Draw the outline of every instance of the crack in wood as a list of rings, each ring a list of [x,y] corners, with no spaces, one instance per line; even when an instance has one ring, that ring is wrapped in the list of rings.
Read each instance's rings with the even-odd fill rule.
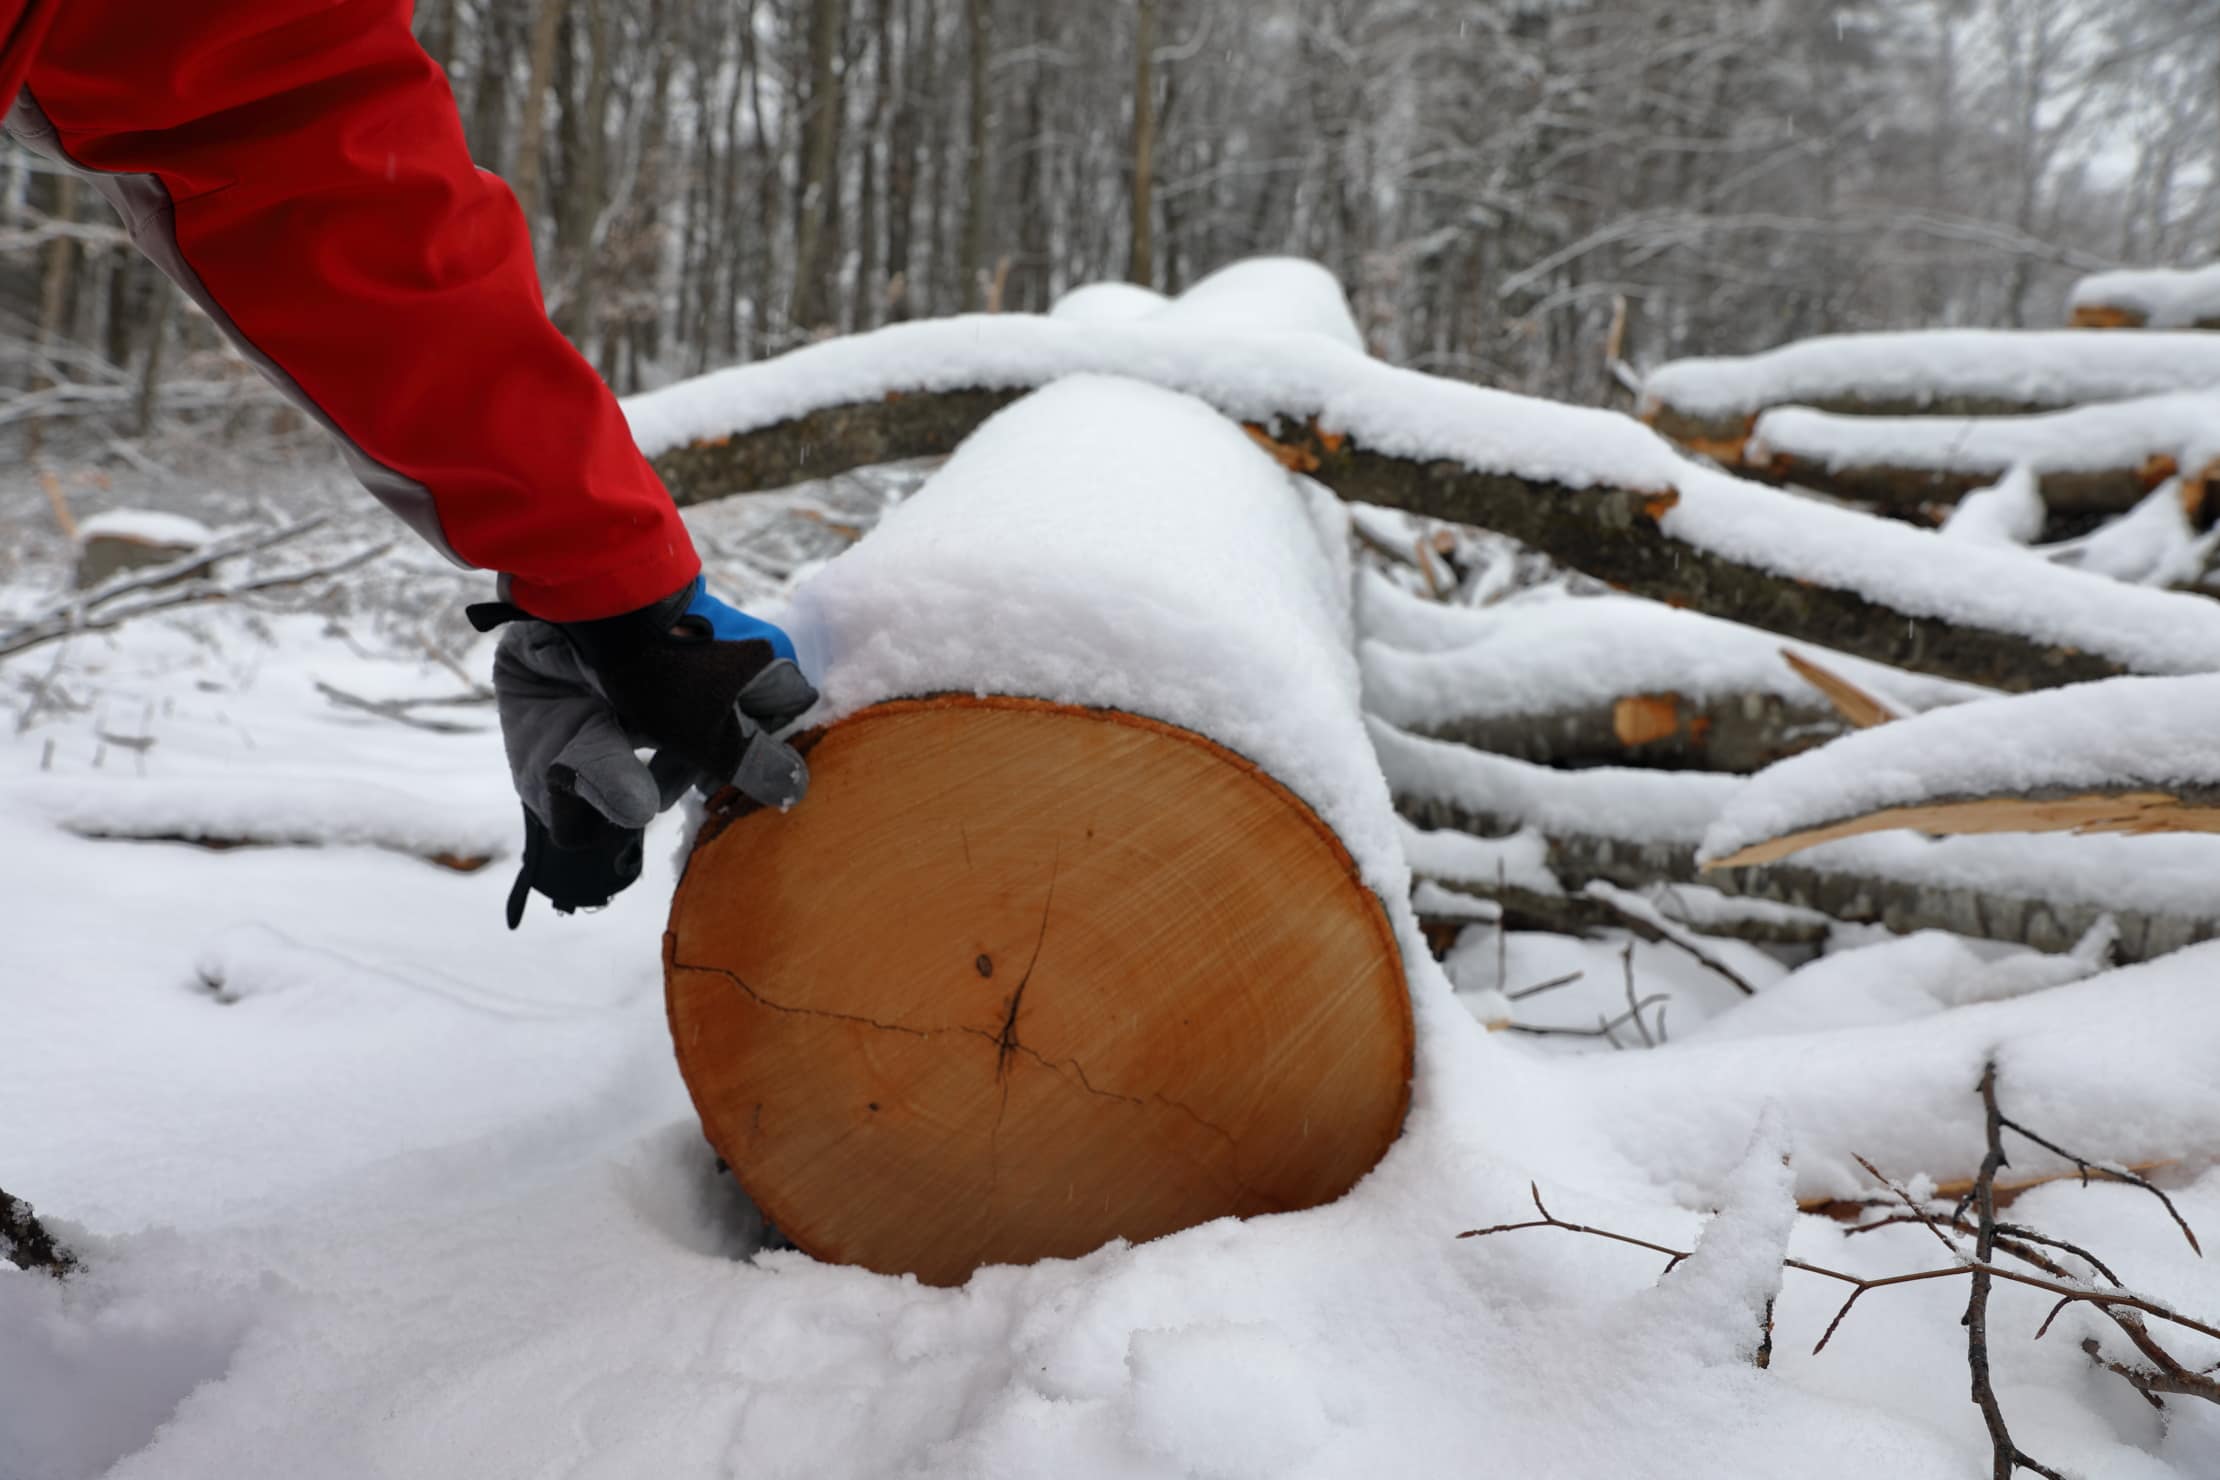
[[[772,1000],[756,990],[737,974],[726,968],[683,961],[673,955],[670,965],[675,970],[702,972],[724,977],[754,1002],[768,1009],[785,1014],[818,1017],[848,1022],[881,1030],[921,1038],[928,1038],[954,1033],[976,1036],[990,1042],[998,1042],[996,1036],[983,1029],[959,1024],[935,1028],[920,1028],[898,1023],[889,1023],[858,1014],[845,1013],[830,1009],[793,1006]]]
[[[1010,1053],[1017,1048],[1016,1026],[1022,1000],[1043,949],[1052,911],[1058,874],[1060,869],[1060,844],[1052,856],[1052,866],[1038,934],[1032,953],[1012,995],[1006,1016],[997,1040],[998,1046],[996,1076],[998,1080],[1003,1079]],[[1005,1108],[1008,1089],[1005,1084]]]
[[[1055,884],[1054,867],[1035,949],[999,1034],[967,1025],[921,1028],[828,1009],[793,1006],[769,999],[730,969],[671,958],[673,970],[701,972],[722,977],[759,1006],[783,1014],[826,1018],[918,1038],[930,1038],[954,1034],[974,1036],[997,1046],[996,1076],[1001,1085],[1000,1102],[990,1134],[990,1197],[999,1175],[998,1139],[1008,1107],[1009,1083],[1005,1070],[1010,1056],[1019,1053],[1088,1094],[1145,1109],[1153,1105],[1178,1113],[1225,1142],[1230,1152],[1238,1157],[1239,1143],[1229,1129],[1209,1119],[1189,1105],[1158,1091],[1144,1097],[1098,1087],[1077,1057],[1053,1060],[1015,1037],[1018,1002],[1044,944]],[[1223,1172],[1237,1189],[1275,1211],[1286,1211],[1290,1204],[1253,1186],[1230,1164]]]

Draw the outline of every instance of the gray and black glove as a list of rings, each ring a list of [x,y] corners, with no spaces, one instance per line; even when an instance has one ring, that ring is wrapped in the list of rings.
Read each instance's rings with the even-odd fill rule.
[[[639,877],[644,827],[692,784],[709,793],[729,784],[760,805],[790,807],[807,792],[808,768],[797,751],[776,736],[817,701],[784,632],[708,597],[699,581],[650,608],[599,621],[557,624],[540,621],[502,602],[472,606],[468,616],[481,631],[512,622],[497,648],[493,681],[508,760],[526,818],[522,867],[508,901],[507,922],[516,929],[530,891],[541,892],[561,912],[601,906]]]

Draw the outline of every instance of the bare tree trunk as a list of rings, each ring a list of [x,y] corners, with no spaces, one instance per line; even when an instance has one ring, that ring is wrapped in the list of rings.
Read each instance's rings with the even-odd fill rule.
[[[146,348],[134,412],[135,434],[143,439],[152,432],[158,414],[164,351],[175,309],[175,286],[168,277],[157,276],[147,316]]]
[[[1052,38],[1045,25],[1043,7],[1029,10],[1028,36],[1033,59],[1028,68],[1014,207],[1017,240],[1015,257],[1003,259],[1009,266],[1006,296],[998,307],[1040,312],[1048,306],[1051,276],[1050,209],[1045,180],[1049,152],[1055,145],[1046,114],[1050,80],[1046,61]]]
[[[1154,277],[1152,230],[1155,131],[1153,61],[1156,0],[1137,0],[1131,140],[1130,234],[1127,279],[1142,286],[1152,285]]]
[[[859,177],[857,239],[858,263],[854,317],[856,328],[875,328],[882,320],[884,305],[880,251],[880,211],[884,201],[883,176],[879,153],[891,104],[896,90],[892,0],[875,0],[873,27],[875,55],[872,101],[859,149]]]
[[[417,7],[417,37],[426,52],[445,73],[451,64],[456,40],[456,0],[432,0]]]
[[[922,12],[907,0],[903,4],[905,60],[895,77],[895,100],[887,144],[885,285],[872,284],[872,291],[883,293],[885,317],[899,321],[909,317],[913,268],[911,247],[917,171],[916,106],[910,80],[919,75],[920,46],[930,46],[931,13],[929,7]]]
[[[485,10],[473,36],[475,56],[472,68],[472,98],[466,133],[473,158],[482,167],[499,174],[504,170],[508,93],[510,78],[509,58],[516,31],[513,7],[490,5]]]
[[[967,193],[959,267],[962,278],[962,300],[967,311],[980,309],[984,300],[989,177],[988,164],[990,113],[988,59],[991,36],[990,0],[967,0],[969,92]]]
[[[764,83],[755,26],[755,7],[751,0],[744,14],[741,35],[741,71],[750,99],[751,134],[750,155],[756,184],[756,216],[748,232],[746,297],[753,352],[764,352],[770,331],[769,309],[775,265],[772,238],[778,215],[778,181],[763,95]]]
[[[800,202],[790,315],[797,329],[808,331],[827,326],[831,320],[830,265],[837,243],[830,240],[829,219],[839,187],[837,153],[843,96],[839,63],[846,23],[847,0],[812,0],[808,49],[808,92],[803,104],[799,182]]]
[[[49,355],[59,346],[73,277],[80,253],[77,242],[65,235],[56,237],[46,245],[41,285],[37,340],[41,353]],[[80,182],[76,174],[63,174],[57,182],[53,215],[56,222],[67,223],[76,219]],[[34,463],[43,449],[44,420],[33,418],[26,429],[24,461]],[[53,383],[43,369],[34,369],[29,385],[35,390]]]
[[[926,242],[922,276],[912,287],[912,299],[918,311],[931,314],[950,301],[962,301],[950,269],[950,221],[954,142],[953,108],[938,106],[931,110],[931,128],[925,140],[926,170]],[[937,0],[924,0],[929,31],[920,96],[937,101],[949,70],[941,54],[939,28],[935,11]]]
[[[517,157],[511,176],[511,187],[528,224],[536,219],[543,176],[542,152],[546,126],[547,107],[557,43],[570,0],[541,0],[531,31],[528,76],[522,104]]]
[[[571,253],[574,286],[566,306],[563,327],[583,352],[595,337],[599,286],[599,245],[594,239],[594,225],[607,207],[607,121],[610,102],[610,41],[606,0],[583,0],[585,43],[589,51],[589,68],[583,114],[578,127],[578,175],[561,205],[561,218]]]

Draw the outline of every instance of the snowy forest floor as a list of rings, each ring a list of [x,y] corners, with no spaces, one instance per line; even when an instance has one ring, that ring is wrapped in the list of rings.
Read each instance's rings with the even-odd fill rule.
[[[1957,1477],[1988,1473],[1990,1443],[1968,1394],[1962,1279],[1873,1292],[1816,1356],[1843,1289],[1778,1267],[1785,1254],[1867,1276],[1934,1267],[1941,1253],[1917,1225],[1854,1236],[1791,1199],[1857,1190],[1856,1153],[1905,1178],[1970,1174],[1984,1150],[1976,1080],[1993,1057],[2008,1113],[2075,1149],[2167,1145],[2175,1161],[2156,1174],[2194,1228],[2220,1238],[2219,944],[2083,979],[1945,937],[1839,936],[1824,957],[1793,972],[1753,947],[1722,947],[1760,989],[1751,999],[1673,951],[1603,939],[1469,931],[1443,972],[1411,963],[1422,1041],[1411,1123],[1383,1166],[1341,1203],[931,1287],[761,1249],[762,1225],[714,1162],[674,1069],[662,1004],[659,943],[681,829],[666,817],[650,838],[648,877],[602,914],[502,926],[518,823],[488,705],[408,709],[446,733],[333,702],[319,684],[368,701],[461,695],[491,664],[455,614],[482,586],[404,545],[330,595],[176,612],[12,660],[0,684],[0,1187],[37,1205],[85,1267],[66,1283],[0,1266],[0,1475],[10,1480],[242,1476],[1207,1477],[1410,1475]],[[2220,1408],[2175,1398],[2162,1416],[2080,1350],[2115,1329],[2078,1306],[2035,1342],[2050,1298],[2000,1286],[1988,1313],[1997,1392],[2019,1446],[2068,1474],[2124,1480],[2220,1474]],[[720,589],[743,604],[769,598],[905,485],[901,474],[689,510]],[[2220,1321],[2220,1277],[2141,1191],[2063,1180],[2023,1194],[2011,1216],[2097,1251],[2130,1287]],[[1582,1026],[1638,993],[1671,993],[1671,1036],[1656,1048],[1486,1031],[1459,1006],[1577,971],[1579,983],[1521,1003],[1524,1023]],[[1459,1241],[1459,1231],[1531,1217],[1530,1180],[1559,1216],[1698,1252],[1667,1276],[1645,1251],[1544,1229]],[[61,582],[60,545],[29,544],[0,573],[0,612],[30,607]],[[327,554],[385,535],[353,515],[314,537]],[[2193,1368],[2220,1361],[2220,1342],[2182,1335],[2172,1347]],[[7,489],[0,516],[29,527],[37,491]],[[1777,1283],[1772,1366],[1750,1361]],[[2055,1170],[2032,1146],[2014,1145],[2016,1172]],[[426,860],[491,857],[473,873]]]

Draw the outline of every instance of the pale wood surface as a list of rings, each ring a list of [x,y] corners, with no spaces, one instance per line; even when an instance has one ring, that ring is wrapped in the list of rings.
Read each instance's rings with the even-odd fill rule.
[[[1892,807],[1799,830],[1744,847],[1733,854],[1704,864],[1706,871],[1769,863],[1819,844],[1878,831],[1909,828],[1935,835],[2062,831],[2138,835],[2169,832],[2220,832],[2220,806],[2146,788],[2045,798],[2015,795],[1939,800],[1920,804]]]
[[[1792,650],[1783,648],[1781,655],[1790,668],[1825,697],[1844,721],[1855,728],[1869,728],[1891,722],[1900,717],[1891,706],[1834,672]]]
[[[674,901],[666,947],[668,1002],[679,1062],[710,1138],[768,1217],[802,1249],[821,1258],[953,1284],[984,1264],[1080,1255],[1115,1237],[1142,1240],[1215,1218],[1309,1207],[1336,1198],[1376,1163],[1398,1132],[1407,1103],[1413,1032],[1401,961],[1383,909],[1317,815],[1254,766],[1198,735],[1127,715],[1021,699],[948,698],[880,704],[829,728],[811,746],[812,794],[792,813],[755,812],[705,826]]]

